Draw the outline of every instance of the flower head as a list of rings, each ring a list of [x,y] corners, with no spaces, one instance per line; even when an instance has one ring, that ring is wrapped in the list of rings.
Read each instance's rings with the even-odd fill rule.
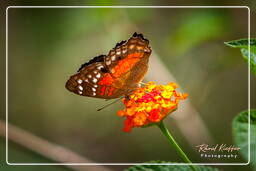
[[[118,115],[122,117],[126,117],[124,124],[124,132],[130,132],[133,127],[141,127],[146,126],[150,124],[156,123],[160,121],[173,111],[177,109],[179,101],[185,99],[188,95],[185,93],[177,93],[176,91],[177,85],[174,83],[170,83],[167,85],[157,85],[153,82],[148,82],[144,87],[136,89],[132,94],[122,99],[125,106],[125,109],[118,111]]]

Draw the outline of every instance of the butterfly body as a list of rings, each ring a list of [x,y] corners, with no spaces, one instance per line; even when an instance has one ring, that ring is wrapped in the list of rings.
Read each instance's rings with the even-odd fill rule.
[[[117,43],[116,47],[111,50],[107,55],[101,55],[94,58],[89,61],[81,66],[77,73],[70,77],[66,84],[66,88],[70,91],[75,93],[79,95],[100,98],[107,99],[111,99],[120,97],[129,93],[135,89],[139,86],[139,82],[143,79],[147,71],[148,67],[148,62],[151,51],[148,40],[144,38],[142,34],[134,33],[132,37],[128,41],[124,41]]]

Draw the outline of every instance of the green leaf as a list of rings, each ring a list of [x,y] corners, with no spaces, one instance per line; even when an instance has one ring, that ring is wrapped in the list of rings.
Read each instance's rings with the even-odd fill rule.
[[[191,170],[189,166],[187,165],[137,165],[126,169],[123,171],[189,171]],[[220,171],[219,169],[211,167],[201,166],[196,166],[198,171]],[[171,163],[173,162],[157,161],[151,161],[147,163]]]
[[[248,39],[239,39],[237,40],[236,40],[225,42],[224,43],[229,46],[235,48],[247,48],[248,46]],[[250,44],[251,48],[252,48],[256,47],[256,40],[255,38],[251,38],[253,39],[250,39]]]
[[[249,57],[248,44],[250,44],[250,69],[255,75],[256,73],[256,39],[254,38],[250,39],[250,42],[248,42],[248,39],[243,39],[235,40],[227,42],[225,42],[225,44],[233,48],[240,48],[241,50],[242,55],[244,59],[248,62]]]
[[[256,129],[256,109],[251,109],[250,112],[250,116],[248,115],[249,113],[248,111],[244,111],[239,114],[239,115],[235,117],[233,121],[232,126],[233,137],[236,145],[241,148],[241,153],[246,160],[248,160],[248,118],[250,117],[251,134],[250,141],[250,147],[251,161],[252,165],[256,166],[256,139],[255,135]]]
[[[250,55],[250,68],[253,73],[256,74],[256,53],[251,52]],[[248,62],[249,53],[248,49],[246,49],[242,48],[241,51],[243,58]]]

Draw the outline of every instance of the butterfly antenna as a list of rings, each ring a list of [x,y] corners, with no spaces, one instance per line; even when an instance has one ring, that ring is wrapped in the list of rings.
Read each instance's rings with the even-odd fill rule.
[[[106,105],[98,109],[96,110],[98,111],[102,111],[100,110],[104,109],[109,106],[117,102],[121,99],[123,98],[123,96],[121,97]]]

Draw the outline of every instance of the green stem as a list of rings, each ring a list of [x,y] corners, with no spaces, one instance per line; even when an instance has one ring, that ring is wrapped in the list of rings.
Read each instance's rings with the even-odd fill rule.
[[[175,148],[179,155],[183,160],[183,162],[184,160],[186,164],[187,163],[191,164],[192,162],[190,160],[183,151],[172,136],[168,130],[165,126],[163,122],[164,121],[160,121],[157,125],[165,136],[166,136],[170,144]],[[189,165],[189,166],[193,171],[197,171],[196,167],[192,165]]]

